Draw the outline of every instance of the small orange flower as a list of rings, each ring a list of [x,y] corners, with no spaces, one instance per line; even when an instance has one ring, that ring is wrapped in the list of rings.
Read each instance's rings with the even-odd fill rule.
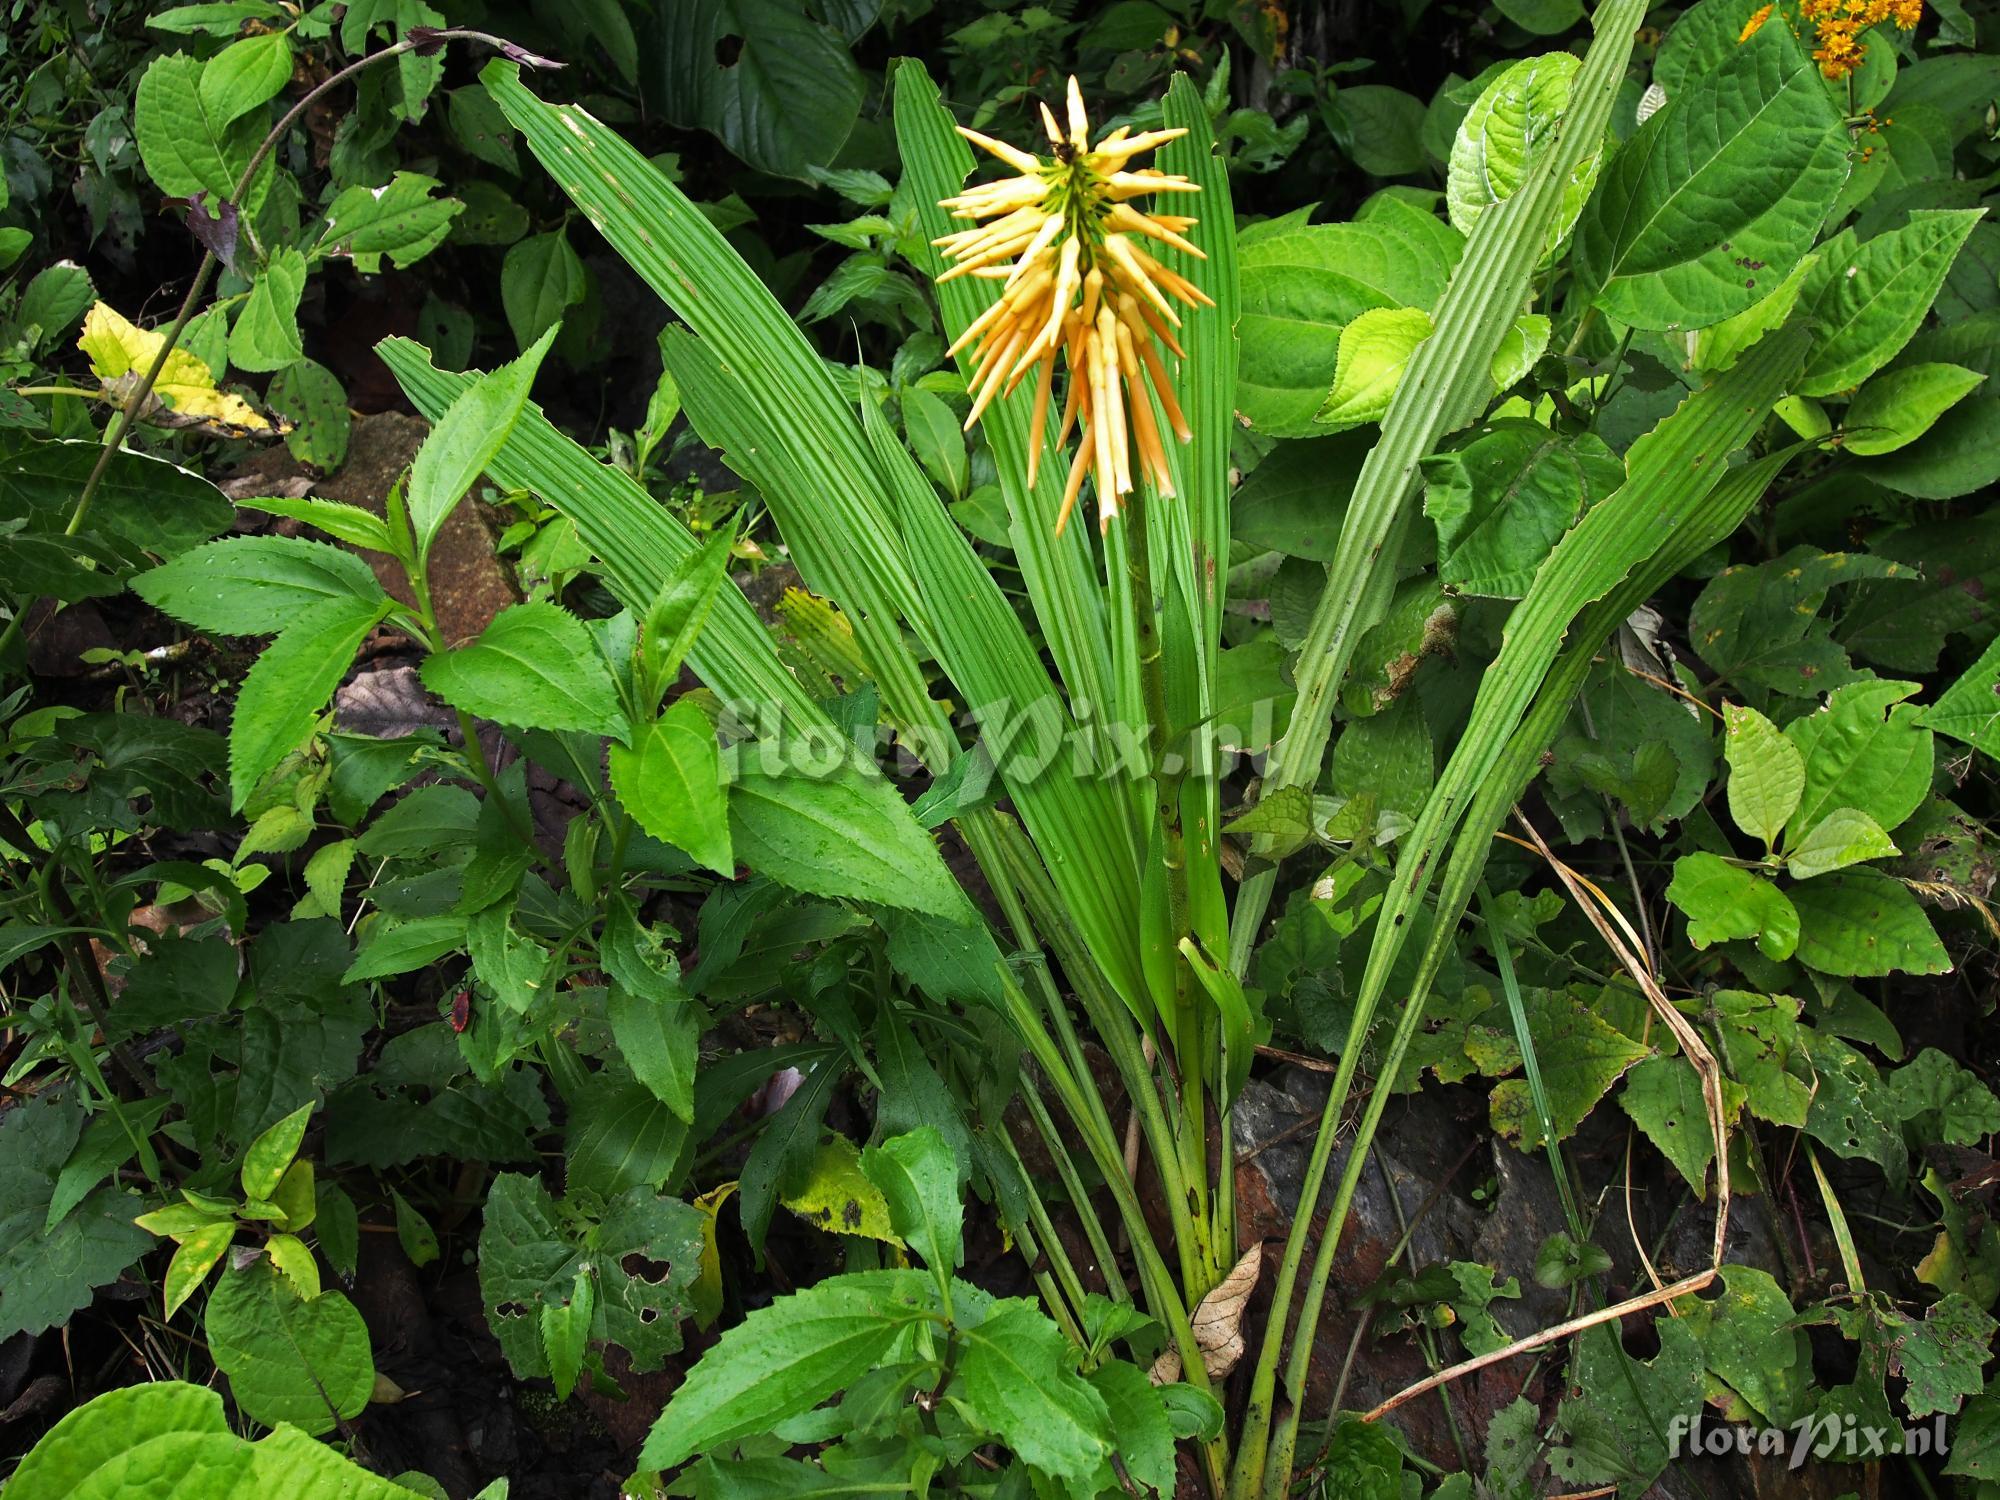
[[[1774,4],[1766,4],[1753,14],[1740,32],[1738,40],[1739,45],[1750,40],[1770,17],[1775,7]]]
[[[1163,496],[1174,493],[1153,397],[1182,443],[1191,437],[1157,346],[1185,355],[1173,331],[1182,324],[1175,306],[1213,305],[1199,288],[1155,259],[1143,242],[1156,241],[1202,259],[1183,233],[1198,221],[1184,216],[1140,211],[1131,200],[1156,194],[1199,191],[1183,176],[1129,167],[1132,158],[1185,134],[1176,128],[1131,135],[1122,126],[1091,146],[1080,87],[1069,79],[1066,131],[1044,105],[1042,113],[1054,156],[1050,162],[960,126],[960,134],[1015,169],[1017,175],[971,188],[942,202],[957,218],[985,221],[936,241],[953,264],[939,282],[963,275],[1003,281],[1001,296],[965,329],[950,351],[974,347],[969,430],[997,394],[1013,390],[1033,370],[1037,376],[1027,464],[1030,485],[1037,472],[1058,355],[1066,368],[1067,388],[1057,447],[1082,425],[1056,528],[1064,528],[1088,471],[1095,474],[1101,527],[1107,526],[1133,488],[1133,451],[1144,474]]]
[[[1871,27],[1887,22],[1904,31],[1915,28],[1922,16],[1922,0],[1800,0],[1800,18],[1812,26],[1817,45],[1812,55],[1826,78],[1836,80],[1852,74],[1865,60],[1867,45],[1859,38]]]

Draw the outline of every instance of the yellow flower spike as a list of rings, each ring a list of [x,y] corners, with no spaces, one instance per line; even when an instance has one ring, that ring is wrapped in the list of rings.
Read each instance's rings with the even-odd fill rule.
[[[1039,107],[1053,159],[1041,158],[962,126],[959,134],[1017,174],[970,187],[940,203],[949,213],[974,224],[933,241],[950,265],[936,278],[941,283],[960,277],[1000,283],[998,298],[954,340],[950,353],[970,350],[968,430],[995,400],[1035,375],[1027,476],[1032,485],[1038,473],[1059,362],[1064,368],[1066,392],[1054,445],[1062,451],[1080,429],[1055,530],[1062,532],[1088,474],[1096,485],[1100,525],[1108,526],[1139,478],[1164,497],[1174,493],[1160,414],[1180,442],[1192,437],[1159,350],[1186,357],[1173,331],[1181,325],[1180,307],[1213,306],[1212,299],[1149,252],[1161,244],[1198,259],[1203,253],[1184,236],[1199,221],[1190,215],[1144,212],[1133,200],[1200,189],[1184,177],[1131,163],[1185,133],[1182,129],[1112,130],[1093,146],[1080,85],[1071,77],[1065,89],[1062,120],[1046,103]]]

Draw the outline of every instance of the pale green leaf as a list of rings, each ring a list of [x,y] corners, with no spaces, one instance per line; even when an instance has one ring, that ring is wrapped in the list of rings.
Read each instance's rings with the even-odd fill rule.
[[[1870,815],[1857,809],[1845,807],[1831,811],[1788,851],[1785,868],[1796,879],[1804,880],[1868,860],[1895,855],[1900,851]]]
[[[551,327],[517,360],[481,377],[446,410],[420,448],[410,471],[407,502],[420,556],[427,552],[447,517],[504,444],[527,401],[536,374],[555,333]]]
[[[1806,782],[1805,763],[1796,745],[1754,708],[1725,703],[1724,757],[1730,771],[1727,790],[1730,815],[1739,828],[1771,847],[1799,807]]]
[[[1850,452],[1864,456],[1887,453],[1904,447],[1926,433],[1941,415],[1973,391],[1985,378],[1980,372],[1949,364],[1921,363],[1901,367],[1872,376],[1857,391],[1842,420],[1842,445]]]

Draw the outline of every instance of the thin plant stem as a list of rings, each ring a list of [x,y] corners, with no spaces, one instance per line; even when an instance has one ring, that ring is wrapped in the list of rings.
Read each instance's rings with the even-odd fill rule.
[[[132,388],[125,401],[107,425],[100,452],[82,488],[64,530],[64,536],[77,536],[89,513],[109,467],[153,391],[160,376],[220,263],[214,251],[206,249],[193,279],[146,373]],[[491,34],[462,27],[429,31],[422,39],[405,39],[362,58],[336,72],[302,96],[261,141],[230,195],[230,205],[240,203],[275,146],[315,101],[369,67],[417,48],[438,45],[450,39],[480,40],[505,50],[511,45]],[[4,662],[18,640],[25,619],[40,603],[39,599],[21,608],[0,633],[0,663]]]

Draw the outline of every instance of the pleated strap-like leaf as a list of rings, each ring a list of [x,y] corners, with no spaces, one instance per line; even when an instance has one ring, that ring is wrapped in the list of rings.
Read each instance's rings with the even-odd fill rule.
[[[807,585],[854,611],[901,619],[925,635],[922,603],[893,519],[882,501],[859,427],[823,361],[768,290],[697,207],[632,146],[579,107],[546,105],[522,83],[517,65],[495,60],[482,72],[482,81],[540,162],[632,269],[690,326],[732,379],[744,408],[741,426],[804,471],[811,485],[768,497]],[[896,665],[870,661],[879,672],[898,673]]]
[[[1053,532],[1061,501],[1064,467],[1048,447],[1041,456],[1036,485],[1030,490],[1025,481],[1032,399],[1031,381],[1010,395],[995,399],[979,424],[991,449],[1009,516],[1010,540],[1045,640],[1071,696],[1103,708],[1115,702],[1110,671],[1111,652],[1105,604],[1096,582],[1086,526],[1069,526],[1060,538]],[[933,279],[945,268],[940,255],[928,242],[963,226],[939,207],[939,200],[959,192],[975,163],[922,64],[904,58],[895,67],[894,110],[898,145],[924,243],[920,264]],[[936,288],[948,339],[954,340],[993,299],[992,283],[964,276]],[[970,360],[961,356],[961,369],[970,372]]]
[[[1234,216],[1226,163],[1216,151],[1212,128],[1198,88],[1185,74],[1175,74],[1165,101],[1165,125],[1187,129],[1188,134],[1160,149],[1159,169],[1186,176],[1202,190],[1189,197],[1188,210],[1201,220],[1186,236],[1207,256],[1199,260],[1170,249],[1164,252],[1175,268],[1215,301],[1215,307],[1186,318],[1181,337],[1188,357],[1179,364],[1177,390],[1193,435],[1179,463],[1179,478],[1191,542],[1197,618],[1204,655],[1204,676],[1213,679],[1226,586],[1230,539],[1229,463],[1238,359],[1236,328],[1240,304]]]
[[[1704,504],[1717,489],[1737,520],[1755,497],[1728,470],[1729,457],[1748,442],[1803,366],[1808,336],[1796,329],[1767,339],[1715,383],[1691,396],[1630,450],[1626,484],[1592,509],[1560,541],[1507,621],[1500,653],[1484,675],[1467,726],[1401,849],[1394,877],[1379,912],[1347,1039],[1322,1121],[1324,1132],[1334,1131],[1392,970],[1452,835],[1450,903],[1437,914],[1428,959],[1438,960],[1485,864],[1493,831],[1561,722],[1598,643],[1667,576],[1661,561],[1685,561],[1691,543],[1713,544],[1718,509]],[[1294,1338],[1292,1368],[1295,1377],[1311,1344],[1338,1234],[1322,1239]],[[1316,1203],[1331,1154],[1330,1141],[1321,1141],[1310,1158],[1301,1202]],[[1557,685],[1564,696],[1542,695],[1570,631],[1580,621],[1592,634],[1578,637]],[[1405,1044],[1419,1017],[1432,968],[1406,1003],[1397,1039]],[[1275,1293],[1280,1307],[1290,1303],[1299,1255],[1290,1244]],[[1251,1400],[1269,1402],[1275,1353],[1267,1348],[1260,1360]],[[1341,1224],[1359,1174],[1350,1163],[1328,1223]],[[1296,1415],[1283,1428],[1273,1464],[1287,1464]],[[1521,723],[1533,709],[1534,731],[1524,738]],[[1475,798],[1482,812],[1478,822],[1465,817]],[[1752,471],[1759,491],[1769,476]]]
[[[576,526],[581,540],[601,561],[607,585],[620,602],[643,613],[679,564],[699,550],[701,541],[629,476],[601,462],[554,428],[532,403],[524,411],[489,470],[504,486],[534,491],[562,511]],[[740,593],[731,588],[719,593],[712,613],[689,655],[697,674],[724,697],[746,703],[775,705],[789,728],[799,731],[831,729],[832,721],[784,665],[763,623]],[[376,348],[410,400],[428,420],[436,421],[475,376],[435,369],[423,347],[404,338],[390,338]]]
[[[1433,316],[1435,330],[1414,353],[1355,486],[1319,604],[1312,617],[1295,671],[1298,695],[1288,730],[1272,755],[1264,794],[1311,783],[1319,773],[1330,732],[1332,700],[1361,635],[1386,609],[1390,582],[1416,509],[1419,463],[1443,437],[1478,417],[1492,396],[1490,365],[1502,339],[1523,306],[1552,221],[1577,165],[1603,144],[1613,98],[1631,55],[1632,39],[1645,13],[1645,0],[1605,0],[1596,13],[1597,35],[1570,91],[1568,107],[1514,194],[1480,216]],[[1268,903],[1273,876],[1268,870],[1246,882],[1232,932],[1231,958],[1239,974]]]
[[[895,441],[879,411],[867,405],[863,419],[938,629],[939,663],[977,710],[1001,709],[1001,717],[987,728],[1000,773],[1059,893],[1107,981],[1143,1023],[1152,1017],[1139,971],[1132,915],[1137,903],[1138,873],[1121,782],[1075,773],[1068,761],[1076,726],[987,567],[971,549],[908,452]]]

